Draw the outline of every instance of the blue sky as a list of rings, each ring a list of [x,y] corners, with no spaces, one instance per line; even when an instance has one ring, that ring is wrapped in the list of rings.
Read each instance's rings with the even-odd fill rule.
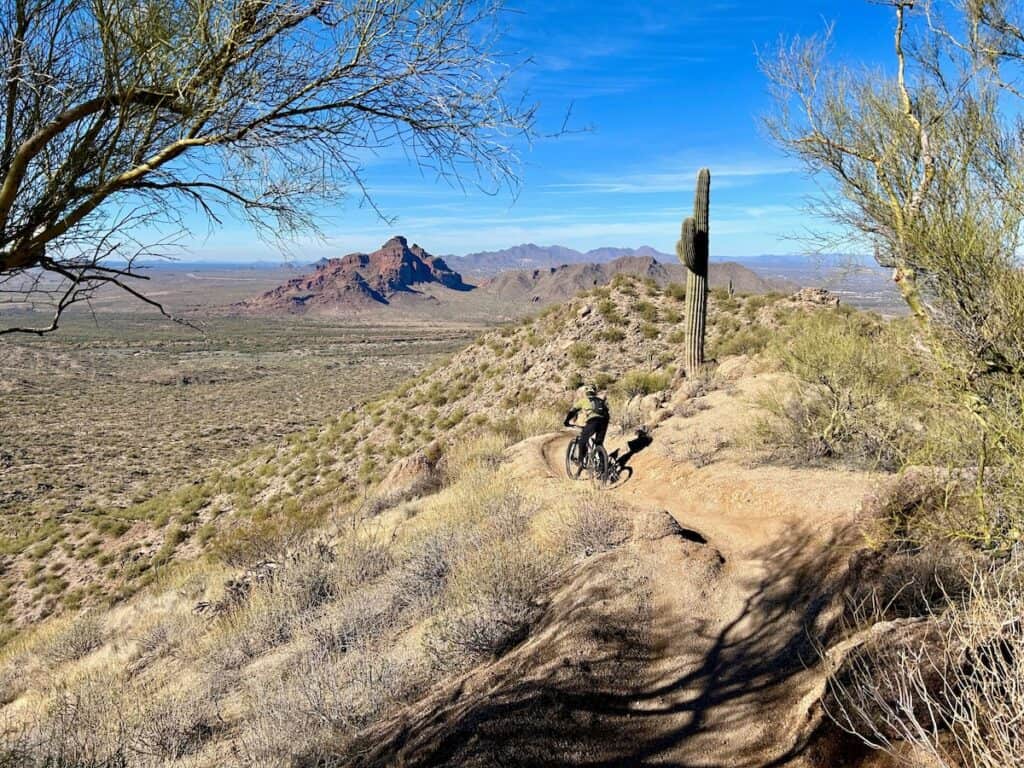
[[[540,131],[555,132],[572,104],[572,125],[593,130],[538,142],[522,151],[522,184],[517,197],[458,190],[424,175],[397,152],[368,164],[366,180],[382,210],[398,219],[394,226],[382,222],[355,197],[327,212],[326,241],[300,245],[292,257],[301,260],[374,249],[392,234],[402,233],[436,255],[498,249],[525,242],[578,247],[650,245],[671,253],[682,218],[691,207],[695,171],[704,164],[712,169],[712,255],[722,258],[800,252],[803,246],[792,237],[818,224],[801,210],[814,185],[767,140],[758,122],[770,105],[755,51],[777,44],[779,37],[820,32],[828,21],[835,21],[836,57],[852,61],[885,62],[891,46],[892,11],[864,0],[719,1],[636,2],[508,0],[506,48],[533,59],[517,78],[540,107]],[[243,224],[229,221],[224,229],[186,249],[182,257],[224,260],[279,260],[280,252],[258,240]]]

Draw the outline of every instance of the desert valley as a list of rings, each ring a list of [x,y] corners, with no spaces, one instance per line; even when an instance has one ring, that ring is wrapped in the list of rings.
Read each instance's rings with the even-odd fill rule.
[[[0,12],[0,768],[617,768],[1024,768],[1024,198],[1020,76],[1024,75],[1024,3],[1014,0],[836,3],[589,4],[458,0],[197,0],[15,0]]]

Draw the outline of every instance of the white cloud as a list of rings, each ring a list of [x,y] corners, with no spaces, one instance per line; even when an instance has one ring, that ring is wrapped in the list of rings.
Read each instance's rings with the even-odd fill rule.
[[[612,177],[592,177],[570,182],[549,184],[543,188],[557,192],[585,192],[603,194],[646,194],[693,190],[694,181],[699,168],[695,167],[669,172],[633,172]],[[799,169],[778,163],[753,163],[745,165],[711,165],[713,181],[718,188],[730,188],[755,179],[799,173]]]

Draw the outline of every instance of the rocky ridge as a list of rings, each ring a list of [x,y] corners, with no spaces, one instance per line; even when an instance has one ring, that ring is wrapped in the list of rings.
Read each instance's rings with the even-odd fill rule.
[[[581,291],[608,284],[618,275],[628,275],[652,280],[661,287],[674,283],[683,284],[687,281],[685,267],[676,261],[659,260],[652,255],[626,255],[604,263],[569,263],[541,269],[507,271],[481,283],[480,289],[507,303],[542,304],[565,301]],[[709,279],[712,288],[730,288],[739,293],[758,294],[795,291],[797,286],[784,280],[763,278],[748,268],[733,262],[711,263]]]
[[[293,279],[255,298],[241,303],[238,307],[255,310],[302,312],[314,309],[363,308],[389,304],[399,294],[416,294],[418,286],[434,284],[456,291],[465,291],[472,288],[439,257],[433,256],[416,244],[410,245],[405,237],[394,236],[373,253],[353,253],[340,258],[319,262],[313,273]]]

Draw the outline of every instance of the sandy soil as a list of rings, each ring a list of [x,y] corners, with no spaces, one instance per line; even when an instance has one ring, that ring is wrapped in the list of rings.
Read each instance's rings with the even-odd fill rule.
[[[544,619],[527,641],[493,664],[478,670],[374,732],[363,765],[656,765],[744,768],[882,765],[833,731],[823,739],[819,701],[827,677],[820,650],[836,638],[838,614],[836,601],[850,551],[857,543],[853,525],[862,500],[882,479],[869,473],[743,464],[739,452],[722,451],[719,459],[699,468],[678,458],[678,441],[699,439],[709,423],[741,425],[751,412],[748,385],[713,394],[699,418],[674,416],[652,430],[653,441],[628,459],[632,474],[614,492],[630,510],[634,533],[627,545],[591,559],[551,600]],[[512,449],[512,468],[525,483],[565,483],[563,457],[570,434],[558,433],[529,440]],[[608,447],[627,452],[627,440],[611,438]]]

